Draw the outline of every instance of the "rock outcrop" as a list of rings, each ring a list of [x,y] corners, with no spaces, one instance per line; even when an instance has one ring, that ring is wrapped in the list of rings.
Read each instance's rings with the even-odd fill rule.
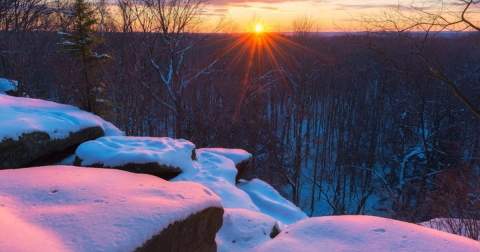
[[[211,252],[216,251],[216,234],[223,224],[223,211],[221,198],[208,188],[197,183],[184,181],[180,182],[169,182],[153,176],[142,174],[136,174],[113,169],[84,168],[71,166],[44,166],[28,168],[0,170],[0,234],[4,231],[6,235],[0,235],[0,251],[167,251],[200,251]]]
[[[77,149],[74,165],[78,166],[104,168],[112,168],[137,173],[153,175],[164,179],[169,180],[186,170],[193,170],[193,159],[195,159],[195,145],[188,141],[181,139],[174,139],[166,137],[146,137],[117,136],[113,137],[104,137],[81,144]]]
[[[52,139],[46,132],[39,132],[25,133],[18,137],[18,141],[11,138],[5,139],[0,142],[0,169],[16,168],[40,165],[53,164],[74,153],[74,148],[79,145],[79,144],[89,140],[95,139],[104,135],[104,130],[100,127],[90,127],[74,132],[70,132],[68,137],[61,139]],[[73,148],[70,151],[62,152],[69,148]]]
[[[109,166],[102,163],[97,163],[86,165],[82,165],[83,160],[76,156],[73,165],[78,166],[98,168],[109,168],[121,170],[135,173],[139,173],[152,175],[166,180],[169,180],[177,176],[183,172],[179,167],[174,167],[165,165],[161,165],[155,162],[141,163],[128,163],[124,165],[114,166]]]
[[[155,252],[159,251],[198,252],[217,252],[217,245],[215,241],[216,232],[222,227],[224,210],[221,208],[212,207],[190,216],[186,219],[169,225],[166,229],[162,230],[159,234],[154,236],[141,247],[137,248],[134,252]]]
[[[69,155],[73,154],[75,149],[79,144],[89,140],[95,139],[105,135],[121,135],[125,134],[110,123],[105,121],[99,117],[76,107],[43,100],[28,98],[16,97],[0,94],[0,169],[19,168],[24,167],[54,164]]]

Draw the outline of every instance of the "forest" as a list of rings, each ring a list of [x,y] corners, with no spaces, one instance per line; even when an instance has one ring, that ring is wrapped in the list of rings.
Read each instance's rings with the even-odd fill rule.
[[[208,3],[203,0],[119,0],[115,1],[7,0],[0,2],[0,77],[19,81],[19,95],[70,104],[99,115],[130,135],[141,136],[167,136],[186,139],[195,143],[197,148],[210,147],[241,148],[253,154],[253,164],[246,177],[265,180],[310,216],[357,214],[382,216],[416,223],[436,218],[445,218],[458,232],[470,237],[479,237],[480,203],[480,27],[466,15],[473,9],[478,12],[478,1],[458,1],[462,11],[451,19],[412,7],[409,13],[390,10],[388,15],[358,18],[365,28],[364,32],[321,33],[310,17],[293,20],[291,32],[277,33],[230,32],[228,21],[220,20],[207,32],[204,28],[204,10]]]

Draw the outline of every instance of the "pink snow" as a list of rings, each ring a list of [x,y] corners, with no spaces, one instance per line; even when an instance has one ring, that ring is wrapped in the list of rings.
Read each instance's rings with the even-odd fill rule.
[[[208,188],[192,182],[168,182],[150,175],[136,174],[118,170],[64,166],[47,166],[40,167],[0,171],[0,251],[133,251],[170,224],[184,219],[209,207],[222,207],[221,199]]]
[[[383,251],[443,251],[447,252],[456,251],[468,252],[469,251],[480,251],[480,243],[470,239],[409,223],[384,218],[369,216],[330,216],[310,218],[300,221],[288,226],[274,239],[248,251],[263,252],[303,251],[301,252],[326,251],[332,252],[341,251],[356,251],[360,252]]]

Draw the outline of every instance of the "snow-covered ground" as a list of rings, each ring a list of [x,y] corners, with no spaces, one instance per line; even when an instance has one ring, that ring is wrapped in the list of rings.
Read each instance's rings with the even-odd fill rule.
[[[83,111],[76,107],[56,103],[37,99],[13,97],[6,95],[0,93],[0,140],[11,138],[18,141],[18,137],[25,133],[30,133],[36,131],[41,131],[47,133],[51,139],[62,139],[68,136],[70,132],[75,132],[85,128],[99,126],[104,130],[106,135],[114,136],[117,135],[123,135],[123,133],[110,123],[105,121],[99,117],[90,113]]]
[[[261,211],[263,213],[273,217],[285,224],[289,225],[300,220],[308,218],[308,216],[292,203],[284,198],[280,193],[267,183],[258,179],[254,179],[249,182],[244,182],[239,184],[237,187],[246,192]]]
[[[217,234],[216,241],[218,246],[217,251],[221,252],[240,251],[245,251],[255,247],[271,240],[270,236],[274,228],[281,229],[278,222],[270,216],[257,212],[244,209],[238,209],[230,208],[225,210],[223,222],[223,225]]]
[[[448,252],[457,251],[468,252],[480,251],[480,243],[476,241],[463,237],[450,234],[418,225],[384,218],[369,216],[330,216],[326,217],[318,217],[306,219],[293,224],[287,227],[274,239],[248,251],[257,252],[269,252],[273,251],[278,252],[300,251],[304,252],[317,251],[326,251],[330,252],[343,251],[363,251],[367,252],[378,251],[443,251]]]
[[[235,184],[235,178],[237,171],[235,167],[235,162],[230,159],[225,158],[239,153],[238,150],[231,150],[223,149],[222,151],[206,149],[199,149],[197,152],[197,158],[194,162],[195,169],[181,174],[171,181],[190,181],[197,182],[208,187],[222,198],[224,208],[240,208],[263,213],[270,216],[284,224],[289,224],[308,217],[297,207],[280,195],[276,190],[266,183],[256,178],[250,182],[245,181],[237,186]],[[233,160],[237,161],[243,159],[249,155],[245,155],[243,157]]]
[[[42,167],[0,171],[0,251],[133,251],[170,224],[176,221],[185,219],[192,214],[199,212],[209,207],[221,207],[222,203],[219,197],[207,188],[197,183],[187,182],[171,183],[150,175],[137,174],[111,169],[84,168],[68,166],[48,166]]]

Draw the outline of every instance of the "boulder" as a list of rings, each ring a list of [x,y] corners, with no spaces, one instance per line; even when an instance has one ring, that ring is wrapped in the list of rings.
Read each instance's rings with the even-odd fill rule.
[[[100,168],[109,168],[121,170],[136,173],[140,173],[152,175],[166,180],[169,180],[177,176],[183,172],[181,168],[164,165],[159,164],[155,162],[151,162],[140,164],[142,163],[128,163],[123,165],[115,166],[109,166],[102,163],[95,163],[87,165],[82,165],[83,160],[77,156],[75,156],[75,160],[73,164],[75,166],[91,167]]]
[[[0,142],[0,169],[15,168],[25,167],[39,165],[53,164],[61,160],[67,156],[74,153],[69,153],[68,151],[62,152],[70,147],[70,151],[73,152],[73,148],[86,141],[98,138],[104,135],[104,130],[100,127],[90,127],[74,132],[70,132],[68,137],[60,139],[52,139],[47,133],[38,131],[29,133],[25,133],[18,137],[18,141],[11,138],[5,139]]]
[[[164,179],[169,180],[185,171],[194,170],[193,163],[195,156],[195,145],[188,141],[181,139],[174,139],[166,137],[161,138],[157,137],[146,137],[116,136],[114,137],[104,137],[81,144],[77,149],[74,165],[78,166],[104,168],[112,168],[137,173],[142,173],[156,176]]]
[[[197,252],[217,252],[217,245],[215,241],[216,234],[222,226],[223,222],[223,217],[224,209],[216,207],[211,207],[189,217],[182,221],[178,221],[172,224],[153,237],[142,246],[136,249],[135,252],[156,252],[160,251]]]
[[[240,162],[235,164],[236,167],[238,172],[236,176],[236,181],[238,181],[242,178],[245,178],[246,175],[251,168],[252,164],[252,157],[249,157],[249,158]]]
[[[28,168],[0,170],[0,235],[0,251],[127,251],[216,251],[215,235],[223,223],[223,214],[222,201],[213,191],[197,183],[189,182],[169,182],[153,176],[133,173],[112,169],[86,168],[70,166],[44,166]]]
[[[37,165],[54,164],[70,154],[80,143],[106,135],[122,135],[123,133],[110,123],[105,121],[99,117],[75,107],[58,103],[36,99],[16,97],[0,94],[0,169],[17,168]],[[64,152],[59,155],[58,152]]]

